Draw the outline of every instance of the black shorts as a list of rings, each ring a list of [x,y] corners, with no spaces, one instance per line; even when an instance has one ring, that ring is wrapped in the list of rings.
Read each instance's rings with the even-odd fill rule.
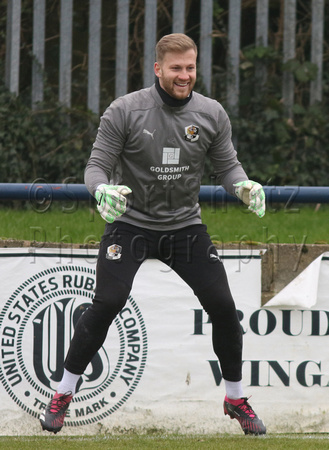
[[[101,241],[99,253],[97,282],[95,286],[102,286],[106,275],[119,279],[131,289],[135,275],[143,261],[149,258],[159,259],[178,274],[193,290],[196,294],[222,277],[225,272],[221,261],[207,231],[207,227],[203,224],[195,225],[168,232],[143,229],[123,222],[118,221],[111,224],[107,224],[106,229]]]
[[[224,267],[210,238],[204,225],[195,225],[169,232],[162,232],[144,229],[118,221],[107,225],[101,241],[96,272],[96,289],[93,303],[80,318],[65,363],[66,369],[73,373],[82,374],[93,356],[101,346],[106,336],[108,328],[119,311],[124,307],[130,292],[134,278],[141,264],[148,258],[155,258],[163,262],[178,274],[192,289],[211,320],[213,329],[212,338],[214,350],[220,361],[223,376],[226,380],[235,381],[241,380],[242,357],[242,333]]]

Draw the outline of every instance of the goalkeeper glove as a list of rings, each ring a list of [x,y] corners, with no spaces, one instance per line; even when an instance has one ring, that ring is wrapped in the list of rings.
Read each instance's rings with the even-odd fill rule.
[[[97,208],[102,218],[107,222],[112,223],[126,211],[126,206],[127,200],[125,196],[132,192],[130,188],[126,186],[119,186],[102,184],[97,187],[95,194],[95,197],[97,201]]]
[[[247,180],[234,184],[236,196],[241,200],[247,205],[249,205],[248,209],[255,213],[258,217],[262,218],[265,214],[265,208],[266,210],[265,201],[265,194],[262,186],[258,183],[251,180]]]

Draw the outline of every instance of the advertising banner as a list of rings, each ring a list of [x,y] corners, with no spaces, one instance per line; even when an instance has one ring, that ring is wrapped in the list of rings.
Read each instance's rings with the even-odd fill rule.
[[[224,416],[222,404],[225,392],[220,366],[212,349],[210,320],[191,290],[171,269],[156,260],[147,260],[140,268],[126,306],[116,318],[102,347],[93,359],[79,382],[79,390],[71,403],[62,434],[86,434],[113,431],[158,429],[181,432],[219,432],[242,433],[239,424]],[[62,375],[64,359],[78,319],[92,301],[95,282],[97,250],[9,248],[0,251],[0,279],[1,283],[0,318],[1,359],[0,368],[0,411],[3,419],[0,425],[0,434],[42,434],[38,417],[54,393]],[[244,334],[243,383],[246,397],[252,395],[250,402],[272,432],[301,431],[328,431],[326,394],[329,386],[329,363],[326,349],[329,331],[329,259],[327,255],[315,262],[317,270],[309,270],[316,283],[316,291],[309,277],[305,277],[312,292],[312,305],[285,302],[285,297],[261,307],[261,250],[223,250],[217,251],[225,266]],[[293,290],[295,299],[306,292],[302,280],[297,281]]]

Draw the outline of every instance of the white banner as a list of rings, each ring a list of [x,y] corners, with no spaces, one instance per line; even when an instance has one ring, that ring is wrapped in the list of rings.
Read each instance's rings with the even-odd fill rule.
[[[155,428],[181,432],[220,432],[241,433],[240,425],[223,414],[222,404],[225,392],[220,369],[211,345],[211,324],[193,293],[174,272],[158,261],[149,259],[142,266],[136,277],[133,289],[126,306],[115,320],[104,344],[91,363],[81,380],[81,386],[70,407],[63,434],[88,434],[106,430]],[[1,434],[42,434],[38,416],[53,394],[62,375],[63,363],[77,320],[91,302],[95,285],[95,271],[97,251],[52,249],[0,249],[1,304],[0,322],[1,344],[0,387]],[[325,255],[318,266],[316,303],[311,308],[295,306],[261,306],[261,250],[223,250],[218,253],[224,262],[244,333],[243,376],[245,396],[252,395],[251,404],[266,423],[269,432],[302,431],[328,431],[328,421],[323,413],[327,407],[326,393],[329,386],[329,363],[326,349],[329,331],[329,260]]]

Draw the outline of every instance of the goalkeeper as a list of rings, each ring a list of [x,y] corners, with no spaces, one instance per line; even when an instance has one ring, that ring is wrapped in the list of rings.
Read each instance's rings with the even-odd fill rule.
[[[198,197],[206,158],[210,159],[219,184],[246,203],[251,211],[261,218],[265,213],[265,196],[262,186],[256,182],[249,180],[239,161],[231,140],[231,126],[227,114],[218,102],[195,92],[197,48],[194,42],[184,34],[172,34],[163,37],[156,45],[155,82],[152,86],[116,99],[107,109],[101,119],[99,130],[85,172],[85,182],[90,192],[95,196],[99,213],[106,222],[105,230],[100,245],[97,267],[96,288],[93,303],[79,319],[64,365],[64,375],[53,398],[40,418],[43,429],[57,433],[62,428],[66,411],[75,393],[78,380],[105,340],[110,325],[127,301],[136,273],[144,260],[149,257],[156,258],[168,265],[190,286],[211,319],[213,347],[219,360],[225,384],[224,413],[238,420],[245,434],[264,434],[267,429],[251,407],[243,393],[242,378],[242,333],[224,267],[201,219]]]

